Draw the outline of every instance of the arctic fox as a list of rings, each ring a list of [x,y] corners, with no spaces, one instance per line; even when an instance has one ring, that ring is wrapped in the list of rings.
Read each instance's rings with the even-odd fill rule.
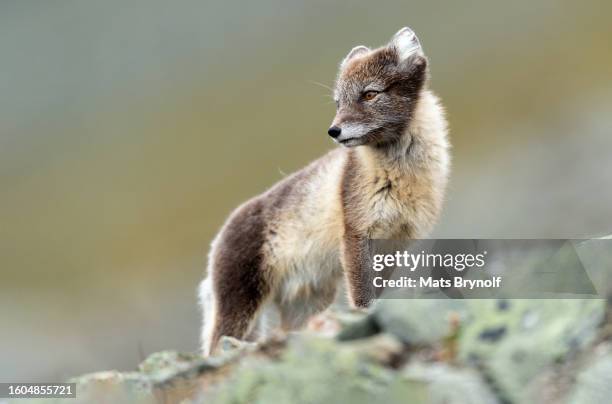
[[[440,214],[450,166],[446,119],[438,99],[428,88],[428,63],[415,32],[406,27],[397,32],[387,45],[373,50],[363,46],[354,47],[340,64],[334,92],[337,110],[328,134],[343,147],[335,149],[301,170],[287,177],[264,193],[246,202],[234,211],[212,243],[208,260],[207,276],[200,285],[199,294],[204,316],[202,331],[202,347],[205,355],[210,355],[223,335],[239,338],[255,338],[263,320],[262,311],[265,306],[278,308],[282,330],[298,329],[312,316],[326,309],[334,300],[339,280],[345,279],[350,302],[357,307],[367,307],[375,297],[369,280],[369,239],[410,239],[426,237]]]

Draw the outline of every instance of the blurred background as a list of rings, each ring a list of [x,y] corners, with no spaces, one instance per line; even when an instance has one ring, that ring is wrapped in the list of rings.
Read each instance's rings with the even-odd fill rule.
[[[332,86],[338,62],[356,44],[382,45],[401,27],[408,24],[417,32],[430,59],[433,89],[442,97],[450,120],[454,167],[444,215],[434,235],[440,237],[588,237],[612,233],[612,68],[611,2],[532,1],[496,2],[473,0],[460,2],[282,1],[233,2],[191,1],[106,1],[1,2],[0,12],[0,300],[0,382],[56,381],[85,372],[106,369],[131,369],[149,353],[163,349],[197,350],[199,321],[196,294],[210,240],[233,208],[334,146],[325,132],[335,112],[329,91],[317,83]]]

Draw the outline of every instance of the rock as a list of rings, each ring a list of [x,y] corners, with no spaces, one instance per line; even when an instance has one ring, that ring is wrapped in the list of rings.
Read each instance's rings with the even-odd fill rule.
[[[194,362],[202,359],[200,355],[189,353],[181,353],[174,351],[160,351],[162,352],[153,353],[138,366],[138,370],[143,373],[158,378],[162,378],[167,374],[175,373],[178,371],[183,370],[192,365]]]
[[[368,312],[332,309],[309,330],[276,337],[257,344],[226,337],[221,340],[221,355],[208,358],[199,355],[166,351],[153,354],[133,372],[99,372],[72,379],[77,385],[77,399],[55,400],[18,400],[18,404],[31,403],[52,404],[111,403],[256,404],[315,403],[356,404],[378,402],[386,404],[412,403],[417,404],[503,404],[544,403],[596,404],[609,402],[612,395],[612,350],[609,346],[612,335],[612,300],[596,299],[531,299],[451,300],[440,294],[440,299],[382,299]],[[580,259],[588,276],[572,278],[571,282],[592,281],[599,293],[607,293],[611,287],[607,254],[612,254],[606,243],[590,241],[560,251],[559,257],[565,261]],[[336,337],[322,338],[341,327]],[[522,274],[528,277],[530,268],[522,268]]]
[[[382,400],[388,403],[426,403],[426,392],[424,384],[402,380],[395,372],[378,364],[357,345],[340,343],[335,340],[298,336],[289,342],[288,348],[278,361],[267,361],[260,358],[246,358],[234,375],[208,402],[220,404],[235,403],[261,403],[265,404],[286,403],[311,403],[364,404]],[[386,341],[390,346],[394,343]]]
[[[227,370],[238,357],[240,352],[236,351],[219,357],[209,358],[203,358],[199,355],[172,351],[162,351],[151,355],[139,365],[138,371],[130,372],[106,371],[88,374],[68,381],[77,384],[77,398],[49,400],[19,400],[19,404],[27,403],[32,404],[79,404],[83,403],[136,404],[155,404],[161,402],[172,403],[189,402],[185,400],[201,401],[201,397],[206,393],[208,385],[213,385],[222,382],[226,376]]]
[[[568,404],[605,404],[610,403],[612,396],[612,353],[608,352],[601,356],[594,358],[593,362],[588,364],[578,375],[574,389],[567,401]]]
[[[463,324],[460,339],[459,354],[461,361],[481,368],[499,390],[502,397],[514,402],[526,402],[528,385],[534,378],[557,362],[562,361],[571,354],[587,347],[596,338],[605,310],[605,301],[598,299],[590,300],[509,300],[509,306],[501,311],[497,301],[488,300],[468,301],[470,315]]]
[[[373,313],[375,323],[384,331],[394,335],[407,344],[418,346],[435,344],[440,341],[451,332],[452,320],[455,316],[461,318],[467,315],[465,301],[444,299],[416,299],[412,300],[398,299],[380,300]]]
[[[244,341],[231,337],[223,336],[219,343],[220,348],[223,353],[238,352],[247,349],[255,349],[256,343],[252,342]]]
[[[35,403],[46,404],[81,404],[98,403],[103,404],[108,403],[127,404],[131,403],[138,404],[151,404],[155,403],[155,397],[153,393],[153,381],[146,375],[139,372],[128,372],[104,371],[85,375],[68,381],[76,383],[76,398],[58,399],[44,399],[27,401],[31,404]],[[25,401],[19,400],[20,404]]]
[[[346,322],[344,327],[337,336],[338,340],[343,341],[348,341],[356,339],[368,338],[381,332],[381,329],[374,315],[369,315],[367,316],[361,316]]]
[[[343,346],[353,349],[355,353],[361,356],[366,360],[389,367],[394,367],[399,364],[403,360],[406,353],[405,345],[394,336],[389,334],[379,334],[370,338],[354,340],[346,343]]]
[[[412,362],[402,372],[405,377],[410,380],[414,380],[426,383],[428,390],[429,404],[470,404],[474,403],[483,404],[497,404],[500,402],[478,372],[472,369],[455,367],[442,363],[432,363]]]

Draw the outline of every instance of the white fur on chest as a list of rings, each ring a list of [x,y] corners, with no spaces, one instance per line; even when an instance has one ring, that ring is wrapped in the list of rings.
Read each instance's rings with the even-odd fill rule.
[[[375,184],[364,192],[363,209],[368,237],[380,239],[400,238],[398,239],[425,237],[432,227],[439,213],[442,195],[435,179],[436,175],[428,169],[417,169],[409,168],[404,171],[397,171],[395,175],[386,177],[379,174],[378,181],[365,181]]]

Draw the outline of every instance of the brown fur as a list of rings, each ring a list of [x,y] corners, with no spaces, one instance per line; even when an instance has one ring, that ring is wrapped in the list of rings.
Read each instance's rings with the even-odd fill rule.
[[[218,315],[212,340],[214,346],[223,335],[242,338],[249,332],[252,320],[268,297],[275,279],[274,269],[267,266],[264,259],[264,247],[272,245],[276,232],[274,224],[279,211],[292,199],[292,203],[296,203],[297,192],[292,192],[300,179],[306,177],[306,172],[302,171],[295,174],[279,184],[267,193],[241,206],[229,219],[219,239],[219,248],[215,249],[215,254],[211,257],[215,264],[216,271],[213,284],[214,291],[219,296],[217,309]]]
[[[263,201],[257,201],[244,206],[234,215],[221,239],[221,245],[227,247],[218,249],[214,258],[218,271],[214,280],[214,289],[219,296],[231,296],[231,298],[219,299],[217,323],[213,337],[215,344],[222,335],[243,337],[249,328],[250,321],[257,311],[270,289],[267,281],[263,260],[262,247],[265,240],[264,232],[266,224]],[[240,251],[235,251],[238,246]],[[235,309],[240,306],[240,310]]]

